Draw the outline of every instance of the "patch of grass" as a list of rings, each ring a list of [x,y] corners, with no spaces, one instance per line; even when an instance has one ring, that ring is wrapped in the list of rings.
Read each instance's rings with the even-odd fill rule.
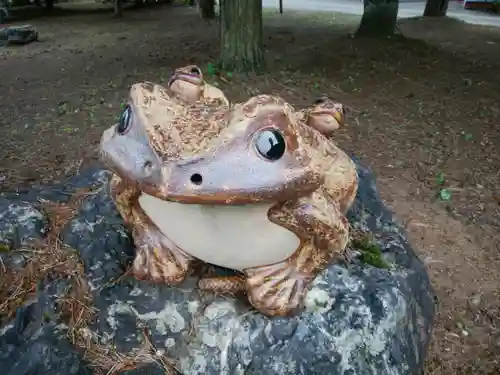
[[[385,269],[389,269],[391,268],[390,264],[385,261],[380,248],[368,235],[363,233],[358,235],[352,239],[351,243],[354,248],[361,252],[359,258],[363,263],[371,265],[378,268]]]

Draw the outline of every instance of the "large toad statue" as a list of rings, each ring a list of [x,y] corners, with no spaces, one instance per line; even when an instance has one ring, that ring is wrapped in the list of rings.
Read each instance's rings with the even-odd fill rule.
[[[342,256],[348,240],[349,224],[344,214],[353,201],[357,191],[357,176],[354,163],[345,153],[316,129],[327,129],[332,123],[328,115],[340,121],[338,106],[332,106],[328,100],[316,103],[311,110],[297,111],[278,96],[258,95],[243,103],[230,106],[225,101],[215,97],[182,98],[170,88],[147,82],[131,86],[129,101],[118,123],[104,132],[101,141],[101,158],[115,174],[110,189],[120,212],[132,230],[137,252],[133,265],[133,273],[137,278],[172,284],[181,283],[192,269],[194,261],[198,260],[239,271],[240,277],[217,276],[201,278],[201,288],[223,291],[245,291],[251,304],[265,315],[288,315],[299,307],[311,281],[331,261]]]

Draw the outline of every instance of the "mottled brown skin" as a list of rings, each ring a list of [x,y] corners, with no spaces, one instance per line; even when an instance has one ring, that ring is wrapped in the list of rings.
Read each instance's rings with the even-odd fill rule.
[[[189,103],[193,103],[197,101],[202,101],[206,99],[220,99],[225,105],[229,105],[229,102],[221,90],[207,83],[204,79],[201,69],[195,65],[188,65],[175,70],[168,83],[168,87],[174,95]]]
[[[144,214],[136,201],[140,193],[145,192],[158,198],[188,204],[246,204],[265,202],[273,205],[268,213],[269,220],[295,233],[300,239],[300,245],[292,256],[280,262],[243,270],[243,278],[204,278],[198,285],[203,289],[234,292],[244,289],[252,305],[262,313],[273,316],[288,315],[299,308],[310,282],[331,261],[343,255],[348,239],[349,225],[344,214],[353,201],[357,191],[357,174],[352,160],[332,142],[306,123],[310,117],[305,117],[279,97],[260,95],[230,109],[219,102],[209,102],[180,105],[174,101],[167,90],[149,83],[133,85],[131,92],[131,106],[134,113],[130,130],[120,136],[112,127],[103,136],[101,143],[101,154],[104,161],[122,180],[112,182],[112,194],[122,215],[132,227],[138,251],[132,270],[137,277],[170,284],[180,283],[191,270],[193,258],[168,240]],[[282,134],[286,144],[285,152],[279,160],[270,161],[261,156],[255,149],[255,137],[265,129],[276,129]],[[190,183],[190,179],[195,173],[204,177],[201,184]]]

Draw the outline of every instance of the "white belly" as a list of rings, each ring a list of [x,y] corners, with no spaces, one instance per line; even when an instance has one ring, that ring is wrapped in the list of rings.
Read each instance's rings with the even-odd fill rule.
[[[293,254],[299,246],[300,240],[294,233],[269,221],[267,214],[270,204],[234,205],[202,205],[186,204],[164,201],[146,194],[142,194],[139,199],[139,203],[146,214],[169,239],[185,252],[203,261],[220,266],[238,270],[275,263],[284,260]]]

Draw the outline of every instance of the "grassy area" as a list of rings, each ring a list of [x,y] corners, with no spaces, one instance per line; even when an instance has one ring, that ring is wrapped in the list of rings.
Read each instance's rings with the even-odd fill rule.
[[[498,97],[500,58],[500,34],[496,28],[469,25],[452,19],[402,20],[399,27],[403,35],[384,40],[356,40],[347,35],[356,28],[360,18],[340,14],[285,11],[284,15],[265,10],[264,35],[268,73],[261,76],[233,75],[231,82],[213,81],[233,100],[241,100],[260,92],[274,92],[297,106],[307,105],[320,95],[327,95],[344,103],[350,108],[348,126],[334,135],[342,148],[357,155],[376,172],[382,195],[407,229],[413,243],[428,266],[440,303],[427,369],[427,375],[496,374],[500,372],[500,276],[499,234],[500,222],[500,138]],[[156,6],[127,12],[122,19],[113,19],[109,12],[34,19],[30,22],[38,28],[41,41],[27,46],[0,50],[0,92],[9,94],[2,102],[2,135],[0,178],[3,189],[36,182],[57,180],[96,160],[96,148],[103,130],[113,123],[130,84],[142,80],[165,82],[173,68],[193,62],[203,67],[218,57],[218,24],[201,21],[194,8]],[[444,201],[439,193],[444,187],[451,196]]]

